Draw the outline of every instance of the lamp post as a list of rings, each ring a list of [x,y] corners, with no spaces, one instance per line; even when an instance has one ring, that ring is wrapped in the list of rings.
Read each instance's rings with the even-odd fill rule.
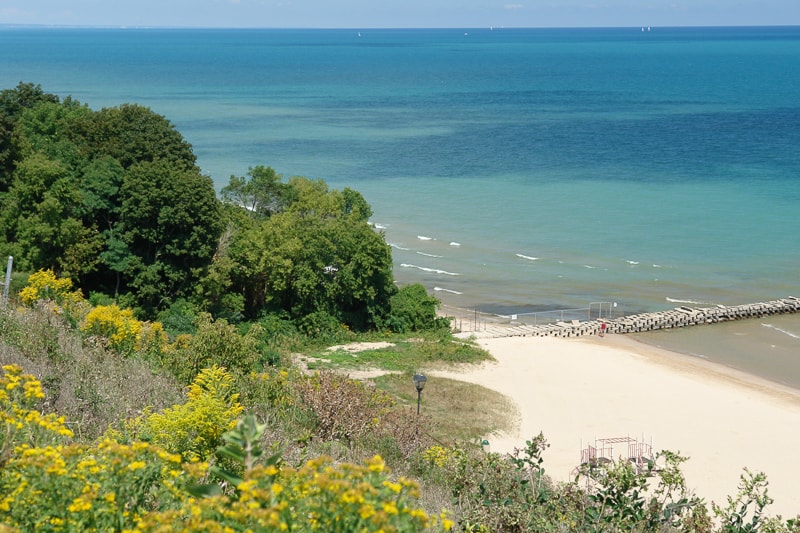
[[[424,387],[427,380],[426,376],[421,374],[414,374],[413,379],[412,377],[416,389],[418,393],[417,411],[417,415],[421,414],[420,413],[420,409],[421,393]]]

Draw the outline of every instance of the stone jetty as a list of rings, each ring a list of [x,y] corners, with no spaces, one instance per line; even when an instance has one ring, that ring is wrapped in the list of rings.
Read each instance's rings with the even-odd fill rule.
[[[603,321],[606,325],[606,334],[623,334],[717,323],[728,321],[800,312],[800,298],[789,297],[772,301],[733,306],[718,306],[697,308],[684,306],[665,311],[637,314],[611,319],[601,319],[582,321],[576,320],[539,325],[506,324],[488,325],[482,330],[481,336],[500,337],[529,336],[576,337],[587,335],[600,335]]]

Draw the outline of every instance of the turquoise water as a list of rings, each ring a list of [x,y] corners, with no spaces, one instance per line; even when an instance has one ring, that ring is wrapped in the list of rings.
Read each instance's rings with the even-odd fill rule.
[[[0,87],[14,87],[20,80],[38,83],[49,92],[72,96],[94,108],[138,101],[171,119],[194,146],[200,166],[220,187],[255,164],[269,165],[285,175],[304,175],[360,190],[374,208],[374,222],[394,248],[395,272],[399,283],[422,282],[446,304],[502,314],[585,307],[591,302],[616,302],[625,313],[665,309],[681,305],[740,304],[800,294],[800,28],[660,28],[574,29],[360,30],[220,30],[16,29],[0,28]],[[702,333],[662,335],[656,342],[734,364],[731,346],[742,345],[742,334],[703,328]],[[757,343],[745,351],[752,357],[780,345],[799,355],[800,318],[790,317],[779,328],[757,325]]]

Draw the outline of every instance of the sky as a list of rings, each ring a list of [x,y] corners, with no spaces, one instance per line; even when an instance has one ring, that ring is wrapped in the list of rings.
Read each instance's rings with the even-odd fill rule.
[[[800,0],[0,0],[0,25],[25,24],[80,26],[274,28],[437,28],[525,27],[719,26],[756,25],[800,25]]]

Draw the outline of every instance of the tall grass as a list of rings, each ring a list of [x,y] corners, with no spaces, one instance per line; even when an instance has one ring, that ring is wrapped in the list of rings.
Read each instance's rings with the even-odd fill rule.
[[[83,440],[92,440],[101,434],[114,422],[134,416],[149,406],[157,411],[181,401],[183,396],[182,388],[164,372],[136,358],[126,358],[103,347],[91,337],[85,337],[65,323],[60,316],[40,306],[24,310],[0,309],[0,363],[5,364],[17,364],[41,380],[46,394],[45,410],[65,416],[76,436]]]

